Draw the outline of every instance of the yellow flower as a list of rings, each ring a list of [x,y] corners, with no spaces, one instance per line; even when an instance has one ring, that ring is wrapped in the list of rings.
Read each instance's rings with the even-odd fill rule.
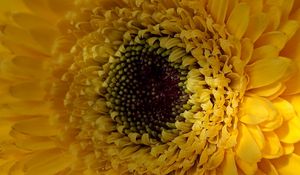
[[[24,175],[127,174],[155,174],[159,175],[174,174],[229,174],[298,174],[300,163],[300,30],[300,2],[291,0],[75,0],[7,0],[0,3],[0,174]]]

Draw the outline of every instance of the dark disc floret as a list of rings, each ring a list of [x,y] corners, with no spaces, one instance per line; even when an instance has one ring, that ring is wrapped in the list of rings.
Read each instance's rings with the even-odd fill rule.
[[[188,70],[181,68],[179,63],[173,63],[168,61],[170,50],[164,48],[151,46],[147,44],[133,44],[124,46],[126,50],[118,57],[114,63],[110,65],[110,70],[108,80],[108,85],[107,89],[108,95],[107,97],[111,105],[110,108],[112,112],[117,112],[117,116],[114,119],[118,124],[124,126],[123,132],[127,134],[134,132],[142,134],[147,133],[153,138],[159,138],[162,131],[172,129],[176,120],[180,120],[180,114],[185,110],[185,106],[187,103],[188,95],[185,91],[185,83]]]

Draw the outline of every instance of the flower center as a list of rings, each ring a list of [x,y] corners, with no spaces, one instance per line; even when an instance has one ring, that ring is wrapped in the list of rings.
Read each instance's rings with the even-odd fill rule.
[[[111,66],[108,78],[108,87],[107,89],[111,112],[115,112],[117,114],[114,118],[118,125],[124,127],[123,132],[126,134],[133,132],[141,134],[147,133],[153,138],[159,138],[162,130],[172,129],[176,120],[181,120],[180,114],[188,107],[187,102],[189,98],[187,93],[185,91],[185,82],[188,71],[184,68],[180,68],[180,64],[176,63],[172,63],[168,61],[170,50],[156,46],[150,46],[147,44],[134,44],[124,46],[124,50],[121,54]]]

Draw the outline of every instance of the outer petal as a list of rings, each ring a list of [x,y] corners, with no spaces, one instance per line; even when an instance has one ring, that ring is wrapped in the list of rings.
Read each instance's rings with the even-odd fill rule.
[[[234,156],[234,152],[233,154],[232,150],[228,150],[227,152],[226,150],[225,158],[220,168],[220,173],[223,174],[238,175],[238,173],[235,160]]]
[[[300,169],[300,156],[295,154],[291,154],[291,155],[284,156],[277,159],[271,161],[275,167],[279,174],[288,175],[297,175],[299,173]]]
[[[253,15],[250,19],[249,26],[245,34],[245,37],[247,37],[251,38],[254,43],[258,38],[259,38],[266,28],[268,23],[268,20],[266,14],[262,13],[260,13]]]
[[[49,117],[38,117],[40,118],[35,118],[22,121],[19,122],[14,125],[13,128],[14,129],[19,132],[22,133],[31,135],[36,136],[54,136],[59,134],[59,130],[55,127],[50,124],[48,118]]]
[[[243,103],[241,104],[240,111],[241,111],[240,116],[240,121],[247,124],[258,124],[263,122],[269,119],[271,116],[276,115],[276,112],[274,107],[273,109],[271,102],[263,98],[259,97],[253,97],[251,96],[247,97],[247,95],[244,99]]]
[[[264,149],[262,153],[263,153],[263,157],[266,158],[270,159],[279,157],[280,156],[283,154],[283,149],[279,140],[277,136],[274,132],[268,132],[264,133],[266,140]]]
[[[209,6],[210,12],[215,20],[216,22],[221,24],[224,23],[224,22],[226,15],[228,4],[228,0],[213,0],[208,2],[210,3]]]
[[[242,124],[240,124],[239,129],[239,134],[236,149],[236,154],[241,160],[246,162],[250,164],[254,164],[259,160],[260,160],[262,156],[261,153],[260,149],[252,135],[250,133],[246,125]],[[249,146],[250,145],[252,146]]]
[[[239,39],[242,38],[247,29],[249,21],[249,16],[250,10],[249,6],[245,3],[241,3],[237,5],[236,5],[232,11],[227,21],[227,25],[229,32]]]
[[[290,75],[292,70],[289,68],[293,65],[290,64],[292,63],[290,59],[282,57],[278,57],[280,58],[269,59],[265,59],[259,60],[254,63],[246,68],[249,78],[250,83],[249,81],[248,89],[258,88],[261,87],[266,86],[275,82],[283,78],[286,78],[289,73]]]
[[[300,130],[300,125],[299,127],[300,122],[300,118],[297,116],[294,117],[286,122],[279,128],[276,130],[276,134],[277,134],[280,140],[281,141],[285,143],[295,143],[300,141],[300,134],[299,136]]]

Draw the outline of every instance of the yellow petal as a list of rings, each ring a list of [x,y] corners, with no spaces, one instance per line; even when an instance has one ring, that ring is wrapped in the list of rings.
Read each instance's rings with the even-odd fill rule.
[[[254,42],[258,39],[265,30],[267,26],[268,22],[268,19],[266,14],[262,13],[258,13],[250,17],[249,26],[245,34],[245,37],[248,37]]]
[[[283,78],[284,78],[288,77],[286,76],[292,73],[290,68],[292,67],[291,63],[292,63],[290,59],[282,57],[277,57],[279,58],[269,59],[265,59],[259,60],[248,66],[246,71],[247,71],[250,81],[248,86],[248,90],[249,89],[257,88],[269,85]]]
[[[283,118],[282,114],[277,111],[274,111],[273,115],[270,115],[268,119],[268,120],[265,121],[259,124],[260,127],[262,131],[267,131],[265,132],[273,131],[278,128],[281,127],[281,126],[283,122]]]
[[[51,150],[49,151],[44,151],[35,155],[34,156],[34,157],[27,162],[25,164],[25,174],[28,175],[40,175],[41,173],[44,175],[52,175],[57,173],[63,170],[68,167],[69,167],[72,162],[72,156],[68,154],[64,154],[59,152],[55,150]]]
[[[271,161],[273,165],[274,165],[276,169],[279,174],[288,175],[297,175],[300,170],[300,156],[299,156],[295,154],[289,154],[291,155],[284,156],[277,159]]]
[[[254,139],[255,137],[255,142],[256,142],[260,150],[263,150],[265,144],[265,140],[264,135],[260,128],[256,125],[251,126],[250,124],[249,126],[247,126],[249,132]]]
[[[280,140],[281,141],[285,143],[295,143],[300,141],[300,134],[299,136],[300,131],[300,127],[299,122],[300,124],[300,118],[297,116],[296,116],[291,119],[283,123],[283,125],[275,131],[278,136]]]
[[[4,45],[5,45],[9,48],[15,52],[21,51],[19,52],[24,53],[25,52],[24,49],[28,49],[30,51],[26,51],[29,52],[34,52],[31,54],[35,54],[36,51],[38,53],[36,54],[45,55],[49,54],[49,52],[39,45],[38,44],[32,37],[29,32],[24,30],[24,29],[11,25],[6,25],[3,32],[3,38],[1,38],[3,41]]]
[[[50,105],[44,102],[32,101],[17,101],[19,102],[14,102],[2,104],[0,106],[0,117],[14,116],[17,115],[38,115],[45,114],[45,115],[50,113],[49,106]]]
[[[299,28],[299,22],[294,20],[289,20],[285,22],[279,29],[279,31],[283,32],[288,38],[289,39],[293,37],[296,32]]]
[[[280,7],[277,6],[279,5],[273,5],[268,8],[267,8],[266,12],[268,16],[269,22],[268,21],[268,26],[266,30],[269,31],[275,31],[278,27],[280,25],[281,15],[282,15]],[[274,2],[276,2],[275,0]]]
[[[272,101],[273,104],[277,109],[283,116],[284,117],[284,121],[290,120],[292,118],[297,116],[297,114],[295,112],[293,105],[286,100],[282,98],[278,98]]]
[[[7,18],[7,13],[14,11],[16,11],[16,10],[20,12],[22,11],[23,12],[27,12],[29,11],[22,1],[18,0],[12,0],[8,1],[0,1],[0,19],[1,23],[3,21],[9,20]]]
[[[31,138],[23,139],[17,139],[16,141],[16,145],[21,148],[31,150],[42,150],[54,148],[57,146],[54,141],[53,142],[50,138],[38,137],[29,137]]]
[[[263,45],[263,46],[255,48],[253,52],[252,58],[251,58],[250,62],[252,63],[258,60],[263,59],[270,59],[278,57],[279,51],[279,49],[272,45]]]
[[[40,16],[46,17],[47,19],[48,20],[53,22],[54,23],[57,19],[57,18],[54,13],[50,10],[48,3],[48,0],[23,0],[26,6],[35,13]]]
[[[30,33],[33,39],[49,53],[52,51],[52,48],[57,35],[56,31],[54,30],[49,27],[45,28],[46,27],[39,27],[30,29]]]
[[[206,165],[205,163],[205,167],[210,170],[216,169],[219,165],[223,162],[224,156],[225,151],[223,149],[219,148],[213,155],[211,155],[207,163]]]
[[[275,167],[272,165],[268,159],[262,159],[262,161],[258,163],[258,166],[260,170],[266,174],[271,175],[278,175],[278,174]]]
[[[40,118],[35,118],[17,122],[12,128],[17,131],[22,133],[31,135],[36,136],[54,136],[59,134],[59,132],[58,128],[50,124],[48,120],[48,117],[38,117]]]
[[[299,117],[300,113],[300,94],[295,95],[286,97],[285,98],[286,100],[290,102],[290,103],[293,107],[296,112],[296,113]]]
[[[260,88],[253,89],[249,91],[252,93],[263,97],[272,97],[274,98],[278,96],[284,91],[285,88],[286,87],[281,84],[283,83],[277,82],[274,83]]]
[[[295,1],[294,3],[295,0],[285,0],[283,1],[282,1],[281,5],[282,17],[282,21],[288,19],[289,16],[292,9],[295,4],[294,5]]]
[[[39,79],[43,79],[47,72],[43,70],[44,68],[44,61],[42,57],[38,58],[33,57],[21,56],[17,56],[10,58],[11,57],[6,57],[6,59],[1,60],[0,67],[0,77],[6,79],[20,79],[24,80]],[[6,83],[8,85],[12,83]]]
[[[47,1],[50,9],[54,12],[59,15],[63,15],[70,10],[73,6],[73,1],[67,0],[49,0]]]
[[[240,124],[239,127],[239,134],[237,139],[236,154],[241,160],[246,162],[250,164],[254,164],[258,162],[261,159],[262,155],[259,147],[255,141],[255,139],[250,133],[246,125],[242,124]]]
[[[281,143],[282,147],[283,147],[283,151],[285,155],[292,154],[294,152],[295,148],[294,144]]]
[[[264,136],[266,140],[264,148],[262,152],[264,158],[266,158],[271,159],[276,158],[282,155],[283,153],[283,149],[279,140],[277,136],[274,132],[266,132],[265,131]]]
[[[294,60],[294,64],[297,68],[297,70],[293,76],[286,82],[287,88],[284,93],[284,94],[289,95],[296,94],[300,92],[300,51],[300,42],[298,41],[300,37],[300,30],[298,30],[294,36],[288,41],[286,45],[282,51],[282,55],[283,55],[290,58]]]
[[[250,7],[250,14],[255,14],[260,13],[263,9],[263,4],[264,6],[263,2],[264,4],[263,0],[243,0],[243,2],[246,2]]]
[[[224,160],[220,167],[220,174],[229,175],[238,175],[238,173],[235,160],[234,153],[233,154],[232,150],[227,150],[225,156]]]
[[[45,89],[43,89],[42,85],[38,82],[28,82],[26,83],[22,83],[14,85],[10,87],[10,94],[14,97],[25,100],[43,100],[46,93]]]
[[[240,116],[240,121],[247,124],[258,124],[269,119],[271,115],[276,115],[276,112],[271,103],[271,102],[266,99],[260,97],[256,97],[246,96],[245,95],[243,103],[241,104],[240,111],[241,111]]]
[[[249,16],[250,10],[249,6],[245,3],[241,3],[237,5],[236,5],[232,11],[227,21],[227,26],[230,33],[239,39],[242,38],[247,29],[249,21]]]
[[[0,142],[4,140],[8,140],[10,137],[9,133],[10,133],[12,125],[13,125],[13,122],[7,121],[3,119],[0,119],[1,124],[0,125]]]
[[[38,27],[44,26],[53,27],[53,26],[42,18],[32,14],[26,13],[15,13],[11,15],[15,23],[19,25],[19,27],[22,27],[28,29]]]
[[[208,5],[210,12],[210,13],[217,23],[222,24],[223,24],[225,19],[228,5],[228,0],[211,0],[213,1],[209,1],[209,7]]]
[[[257,168],[257,163],[249,163],[239,158],[236,158],[236,162],[240,171],[239,172],[238,174],[241,174],[252,175],[256,174],[258,167]]]
[[[279,50],[283,49],[283,48],[288,40],[288,36],[284,33],[279,31],[274,31],[263,34],[257,41],[256,40],[255,46],[258,47],[265,45],[272,45],[276,47]]]
[[[241,60],[245,63],[243,64],[247,64],[251,58],[253,53],[253,43],[250,39],[246,38],[242,40],[241,45],[242,46],[241,50],[242,48],[241,53]]]

